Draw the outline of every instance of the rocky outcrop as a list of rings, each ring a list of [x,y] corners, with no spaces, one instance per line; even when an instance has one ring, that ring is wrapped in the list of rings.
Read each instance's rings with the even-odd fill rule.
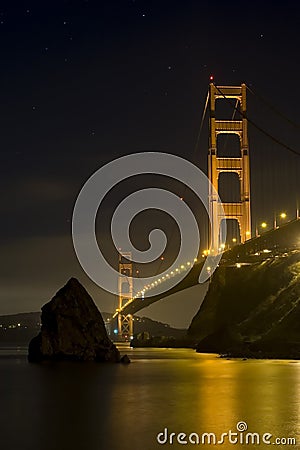
[[[205,299],[193,320],[188,331],[189,337],[198,343],[197,351],[219,353],[234,356],[282,358],[300,358],[300,252],[294,250],[276,256],[272,255],[259,262],[237,268],[234,264],[221,267],[215,272]]]
[[[40,333],[32,339],[29,345],[29,349],[28,358],[30,362],[40,362],[46,360],[71,360],[86,361],[109,362],[120,362],[121,358],[118,350],[108,337],[102,317],[92,298],[81,284],[75,278],[71,278],[63,288],[58,291],[51,301],[45,304],[42,308],[42,313],[41,317],[42,325]]]

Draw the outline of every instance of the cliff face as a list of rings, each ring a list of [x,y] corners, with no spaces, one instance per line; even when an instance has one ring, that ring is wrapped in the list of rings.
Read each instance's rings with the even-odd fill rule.
[[[41,318],[42,324],[41,331],[36,337],[32,339],[29,345],[29,352],[28,357],[31,362],[37,362],[45,360],[66,360],[70,359],[75,360],[86,361],[91,360],[103,362],[109,361],[116,362],[120,361],[120,355],[118,350],[108,337],[101,314],[90,296],[85,289],[75,278],[71,278],[65,286],[56,293],[52,300],[43,306]]]
[[[271,357],[300,357],[300,251],[295,250],[273,256],[260,261],[239,266],[235,264],[220,266],[213,276],[207,295],[199,311],[194,318],[189,328],[188,333],[191,338],[198,342],[198,351],[206,352],[229,353],[233,355],[254,355],[264,354]]]

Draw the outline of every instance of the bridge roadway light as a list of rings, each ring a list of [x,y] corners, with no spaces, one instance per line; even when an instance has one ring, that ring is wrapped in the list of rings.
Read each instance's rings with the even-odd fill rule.
[[[287,218],[287,214],[285,212],[281,212],[278,216],[279,218],[283,220]],[[275,212],[274,217],[274,227],[275,229],[278,228],[277,219],[277,215]]]
[[[267,228],[267,223],[265,222],[263,222],[262,221],[261,226],[263,229]]]
[[[237,239],[236,238],[232,238],[232,242],[235,243],[237,242]]]

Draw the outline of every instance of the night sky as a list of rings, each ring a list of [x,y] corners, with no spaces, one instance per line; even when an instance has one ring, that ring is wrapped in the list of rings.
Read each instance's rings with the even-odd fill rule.
[[[71,232],[72,211],[79,191],[90,175],[104,164],[120,156],[140,151],[162,151],[185,157],[206,171],[208,124],[206,119],[197,147],[197,138],[210,76],[214,74],[216,85],[246,83],[258,96],[248,92],[248,113],[254,122],[284,144],[299,152],[299,4],[295,1],[276,2],[135,1],[19,1],[0,1],[0,44],[1,66],[0,75],[1,97],[0,105],[1,203],[1,234],[0,314],[38,310],[72,276],[78,277],[93,295],[101,311],[112,311],[116,304],[116,298],[102,291],[87,278],[76,259],[72,245]],[[291,219],[295,213],[299,192],[300,158],[250,125],[249,130],[251,162],[252,216],[254,225],[262,220],[271,222],[274,212],[284,210]],[[179,312],[173,311],[169,321],[180,325]],[[110,201],[111,206],[122,190],[118,190]],[[261,101],[260,97],[269,102],[273,109]],[[109,249],[108,237],[104,237],[104,243]],[[133,189],[128,185],[124,192]]]

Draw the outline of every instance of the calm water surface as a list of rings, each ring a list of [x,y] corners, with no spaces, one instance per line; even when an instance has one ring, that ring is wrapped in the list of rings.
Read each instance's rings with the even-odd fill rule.
[[[28,364],[25,350],[0,349],[0,441],[2,450],[149,450],[161,448],[177,449],[184,448],[250,448],[254,449],[273,448],[287,448],[300,449],[300,445],[256,445],[233,444],[201,445],[170,443],[159,445],[156,439],[157,434],[167,428],[169,433],[198,433],[213,432],[218,437],[229,430],[236,431],[236,424],[240,421],[247,422],[249,432],[272,433],[271,443],[277,437],[294,437],[300,443],[300,363],[291,361],[223,360],[214,355],[201,355],[186,349],[120,349],[128,354],[133,361],[129,366],[113,365],[66,363]]]

